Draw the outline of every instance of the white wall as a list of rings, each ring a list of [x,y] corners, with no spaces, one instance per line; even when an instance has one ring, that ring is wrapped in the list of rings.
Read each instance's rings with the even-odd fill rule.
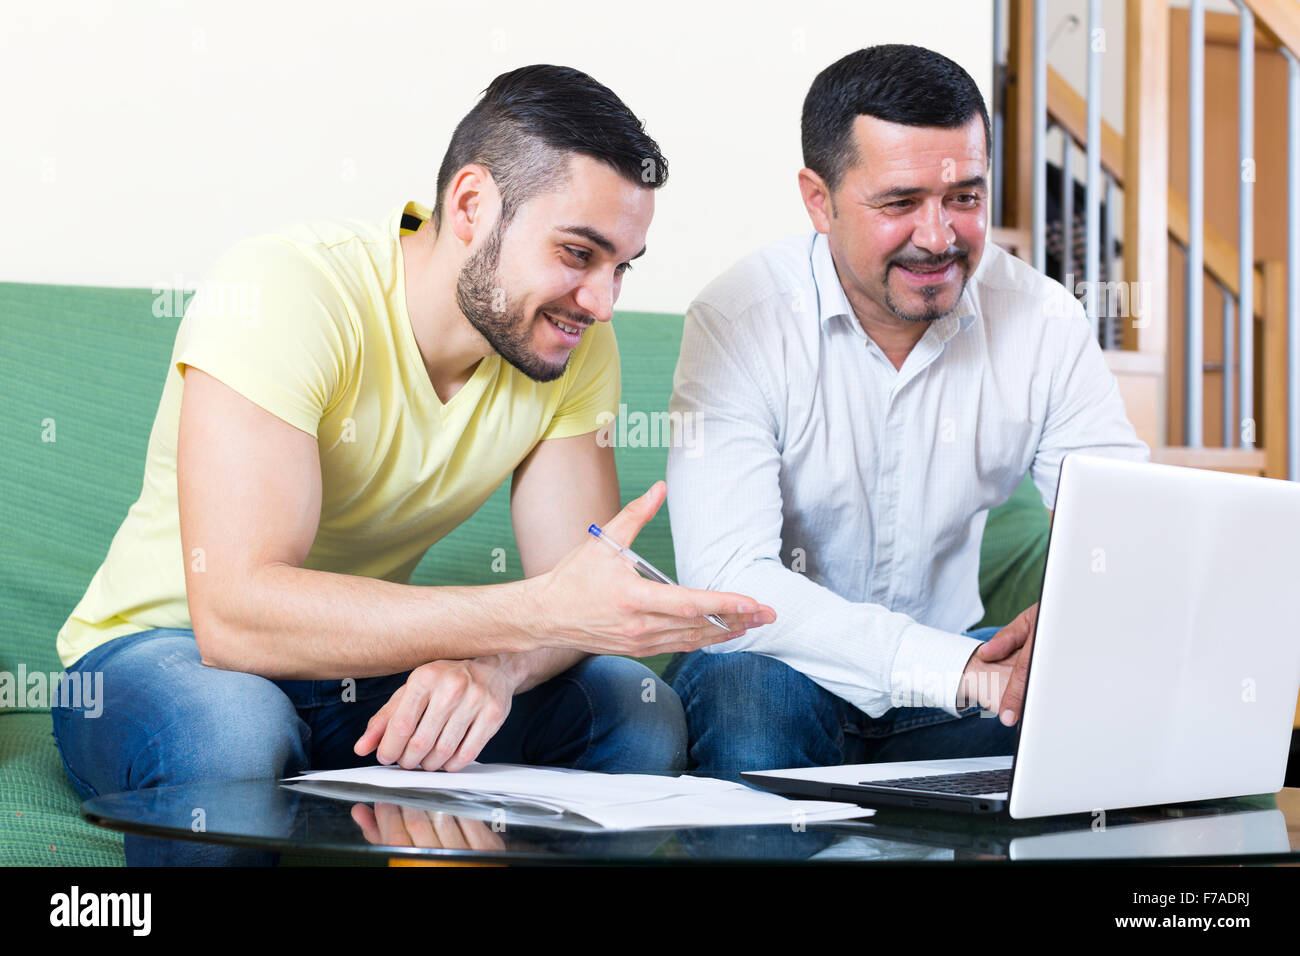
[[[808,227],[796,187],[801,102],[815,73],[849,51],[880,42],[913,42],[944,52],[969,70],[989,100],[992,58],[992,5],[968,0],[817,0],[720,3],[685,0],[569,6],[536,0],[504,0],[479,7],[460,2],[294,2],[122,0],[42,3],[8,4],[0,34],[0,131],[0,280],[138,287],[195,285],[216,255],[238,238],[318,216],[381,219],[406,198],[432,205],[435,175],[452,129],[495,75],[523,64],[546,61],[579,67],[610,87],[645,121],[671,164],[670,183],[660,192],[647,255],[626,282],[619,308],[680,312],[708,279],[757,245]]]

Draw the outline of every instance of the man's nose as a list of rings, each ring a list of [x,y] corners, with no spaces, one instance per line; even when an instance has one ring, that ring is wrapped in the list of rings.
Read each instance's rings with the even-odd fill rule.
[[[957,238],[951,226],[950,218],[941,203],[928,203],[923,205],[911,239],[917,247],[925,250],[936,256],[944,254]]]
[[[575,301],[579,308],[590,315],[597,321],[606,322],[612,320],[614,299],[614,286],[612,281],[607,281],[596,274],[579,286],[575,296]]]

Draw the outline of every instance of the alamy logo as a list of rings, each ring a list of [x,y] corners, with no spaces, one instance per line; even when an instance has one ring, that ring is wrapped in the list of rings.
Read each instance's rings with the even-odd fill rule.
[[[0,671],[0,708],[26,708],[41,709],[57,707],[81,710],[84,717],[91,718],[100,717],[103,707],[103,672],[96,671],[90,672],[47,673],[38,671],[28,673],[25,664],[19,664],[17,672]]]
[[[687,458],[699,455],[698,416],[693,412],[657,412],[629,411],[627,405],[621,403],[617,417],[606,410],[596,414],[597,443],[603,447],[636,448],[665,448],[680,447],[685,449]]]
[[[151,894],[147,892],[138,893],[81,893],[77,885],[73,885],[68,893],[56,893],[51,898],[50,925],[57,927],[131,927],[134,936],[148,936],[151,929]]]

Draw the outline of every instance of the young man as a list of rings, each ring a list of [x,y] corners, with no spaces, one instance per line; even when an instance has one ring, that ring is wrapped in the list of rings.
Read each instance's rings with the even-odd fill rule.
[[[1146,459],[1081,307],[1064,288],[986,241],[990,120],[972,77],[946,57],[918,47],[887,45],[851,53],[817,76],[803,106],[800,188],[815,233],[776,243],[743,260],[708,286],[688,309],[671,410],[694,417],[702,456],[670,449],[667,473],[677,564],[683,583],[761,593],[781,614],[774,626],[673,662],[667,675],[685,703],[693,764],[710,772],[1011,753],[1036,605],[979,648],[997,629],[967,632],[983,615],[976,578],[986,513],[1007,499],[1028,471],[1050,508],[1062,456],[1073,450]],[[1002,720],[975,719],[982,707],[997,711]]]
[[[458,126],[440,169],[433,211],[410,201],[379,227],[353,222],[316,223],[237,244],[216,266],[182,321],[149,447],[144,486],[84,597],[59,634],[58,649],[67,669],[103,671],[106,703],[99,720],[56,708],[54,729],[71,781],[83,796],[202,780],[255,778],[372,762],[457,771],[475,759],[619,771],[671,769],[682,765],[685,737],[679,700],[641,664],[605,653],[644,655],[702,646],[728,636],[701,616],[722,613],[735,634],[773,619],[772,611],[743,596],[651,584],[584,532],[594,520],[628,544],[664,500],[661,482],[621,512],[612,449],[596,442],[599,412],[618,408],[620,363],[610,321],[625,271],[641,253],[666,165],[655,143],[614,93],[575,69],[533,65],[499,76]],[[488,587],[414,587],[407,582],[422,556],[512,476],[512,519],[526,579]],[[126,837],[127,863],[241,860],[239,852]]]

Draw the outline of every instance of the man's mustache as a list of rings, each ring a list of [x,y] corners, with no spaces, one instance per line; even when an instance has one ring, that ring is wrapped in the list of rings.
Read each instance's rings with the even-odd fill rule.
[[[891,261],[891,266],[896,265],[908,268],[918,267],[924,269],[937,269],[949,263],[966,259],[969,255],[965,250],[950,255],[938,258],[916,259],[895,259]]]

